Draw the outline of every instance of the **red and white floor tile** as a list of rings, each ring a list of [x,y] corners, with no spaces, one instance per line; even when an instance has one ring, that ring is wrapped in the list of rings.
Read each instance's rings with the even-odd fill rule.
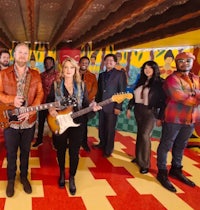
[[[170,179],[177,189],[177,193],[171,193],[163,188],[156,179],[157,168],[156,167],[156,150],[159,142],[158,139],[152,139],[151,169],[148,174],[143,175],[139,173],[139,169],[136,164],[130,163],[133,157],[135,146],[135,134],[131,133],[123,132],[118,131],[116,135],[114,152],[110,158],[103,158],[101,150],[97,150],[91,149],[90,154],[81,149],[80,154],[80,161],[77,173],[75,178],[77,189],[76,195],[70,196],[68,189],[68,180],[66,180],[66,188],[60,189],[57,184],[59,173],[56,157],[56,152],[52,149],[51,138],[47,136],[44,140],[44,144],[38,148],[31,148],[29,177],[33,188],[33,193],[28,195],[23,190],[22,186],[19,181],[19,175],[17,174],[15,185],[15,195],[11,198],[6,197],[5,191],[7,182],[6,173],[6,152],[3,137],[1,137],[0,144],[0,209],[5,210],[63,210],[67,209],[74,210],[113,210],[131,209],[144,210],[161,209],[179,210],[200,209],[199,205],[200,191],[200,154],[186,148],[183,160],[184,172],[191,180],[195,182],[197,186],[193,188],[183,184],[174,179]],[[93,127],[89,127],[89,144],[91,145],[98,140],[98,130]],[[68,154],[66,157],[66,175],[68,175]],[[171,155],[169,152],[168,159],[168,163],[170,166]]]

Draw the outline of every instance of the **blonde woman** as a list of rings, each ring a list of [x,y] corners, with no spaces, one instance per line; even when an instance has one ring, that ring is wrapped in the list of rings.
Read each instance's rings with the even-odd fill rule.
[[[76,192],[76,187],[74,178],[77,170],[79,159],[79,150],[81,145],[83,130],[83,126],[81,123],[84,119],[82,115],[74,120],[75,123],[79,123],[81,125],[77,127],[69,127],[65,132],[60,135],[53,135],[55,146],[57,150],[57,154],[58,162],[60,170],[60,176],[58,182],[59,188],[65,188],[65,157],[67,148],[69,148],[69,191],[73,196]],[[79,72],[79,68],[75,60],[71,58],[66,58],[62,64],[62,78],[60,83],[55,89],[55,86],[52,86],[51,91],[48,98],[48,102],[60,100],[61,97],[66,97],[71,96],[76,101],[73,107],[73,113],[85,107],[89,106],[88,98],[85,86],[81,79]],[[49,108],[49,112],[52,117],[56,117],[59,113],[55,108]],[[101,108],[94,103],[90,105],[93,107],[93,111],[97,111]]]

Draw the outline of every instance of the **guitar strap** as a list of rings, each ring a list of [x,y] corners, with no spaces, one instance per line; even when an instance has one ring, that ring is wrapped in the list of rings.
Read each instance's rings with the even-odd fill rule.
[[[24,90],[24,93],[23,94],[26,105],[27,105],[28,101],[28,93],[30,85],[31,75],[28,71],[27,74]]]

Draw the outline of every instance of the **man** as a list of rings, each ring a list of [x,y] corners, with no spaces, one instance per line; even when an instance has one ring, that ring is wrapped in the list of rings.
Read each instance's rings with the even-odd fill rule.
[[[40,70],[36,67],[36,61],[34,53],[32,51],[30,59],[30,68],[35,70],[39,72],[40,74]]]
[[[194,128],[194,123],[199,122],[200,118],[200,113],[198,112],[198,108],[200,96],[200,92],[199,77],[190,72],[192,68],[195,57],[193,54],[186,52],[182,52],[176,56],[175,60],[177,69],[173,74],[169,75],[165,81],[164,86],[164,90],[167,96],[165,114],[163,126],[162,131],[162,136],[158,147],[157,154],[157,163],[158,171],[157,178],[160,183],[167,189],[173,192],[177,192],[175,188],[171,183],[168,178],[167,165],[166,167],[167,158],[167,154],[171,148],[172,150],[172,155],[171,168],[169,172],[170,176],[192,187],[196,186],[192,181],[187,178],[182,172],[182,161],[184,149],[186,146],[189,138],[193,132]]]
[[[117,58],[117,62],[115,66],[115,67],[117,70],[121,70],[125,71],[125,68],[121,65],[120,61],[121,63],[122,57],[122,53],[120,52],[118,52],[115,54]]]
[[[0,70],[4,70],[5,69],[9,66],[10,58],[10,54],[8,50],[4,49],[5,50],[1,50],[0,53]]]
[[[23,106],[36,106],[40,104],[42,100],[43,96],[43,92],[41,80],[40,76],[38,72],[29,68],[28,67],[29,53],[29,49],[27,45],[23,43],[19,43],[15,48],[14,53],[14,64],[3,71],[0,71],[0,101],[7,105],[11,105],[14,107],[19,108]],[[6,190],[6,195],[11,198],[14,194],[14,187],[17,165],[16,166],[18,148],[20,148],[20,180],[23,186],[25,192],[29,194],[32,192],[32,188],[28,179],[27,178],[28,174],[29,156],[31,142],[34,136],[35,128],[35,124],[37,115],[34,111],[20,114],[19,114],[15,120],[11,122],[9,127],[4,130],[4,136],[7,153],[7,172],[8,182]]]
[[[111,98],[113,94],[115,94],[121,92],[125,92],[126,88],[126,76],[124,72],[125,71],[119,71],[115,69],[115,66],[117,62],[117,57],[113,54],[107,54],[104,58],[104,63],[106,67],[106,71],[103,72],[99,74],[98,83],[98,88],[95,101],[98,102]],[[115,103],[110,103],[110,104],[103,106],[102,110],[99,113],[99,134],[100,142],[98,145],[94,145],[94,148],[99,148],[103,149],[103,156],[105,157],[109,157],[112,153],[114,148],[115,128],[117,120],[117,117],[120,113],[122,109],[122,103],[119,104]]]
[[[80,73],[82,80],[85,83],[88,94],[89,101],[90,103],[94,100],[97,90],[97,80],[95,74],[91,73],[88,69],[89,64],[90,62],[89,58],[86,56],[84,56],[80,58],[79,63],[80,69]],[[84,123],[84,133],[82,142],[82,146],[85,151],[90,152],[90,149],[87,142],[87,133],[88,133],[87,129],[87,125],[88,119],[86,115]]]
[[[42,84],[44,92],[44,97],[42,103],[46,103],[47,98],[50,92],[50,91],[52,84],[58,77],[59,76],[58,71],[55,70],[55,61],[53,57],[47,56],[44,60],[44,66],[45,70],[41,75]],[[38,132],[36,141],[33,145],[33,147],[37,147],[43,144],[43,136],[45,120],[47,116],[48,112],[48,110],[41,110],[43,111],[39,111],[38,128]]]

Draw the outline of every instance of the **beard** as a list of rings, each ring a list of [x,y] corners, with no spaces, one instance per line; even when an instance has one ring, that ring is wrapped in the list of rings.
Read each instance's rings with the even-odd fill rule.
[[[45,71],[48,72],[52,70],[53,68],[54,70],[54,66],[52,66],[48,68],[45,68]]]
[[[9,62],[5,63],[6,62],[0,62],[0,65],[4,67],[8,67],[9,66]]]
[[[16,64],[20,67],[25,67],[27,64],[27,62],[21,61],[15,61]]]

